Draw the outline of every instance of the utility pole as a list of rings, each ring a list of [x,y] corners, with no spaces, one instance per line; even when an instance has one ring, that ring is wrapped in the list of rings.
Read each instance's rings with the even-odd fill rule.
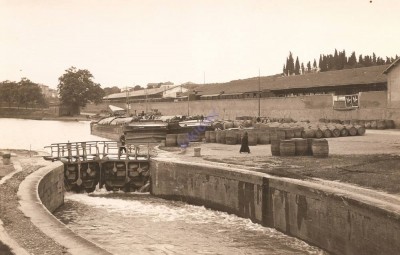
[[[260,117],[260,101],[261,97],[260,82],[260,70],[259,68],[259,72],[258,87],[258,93],[259,91],[258,96],[258,117]]]
[[[188,90],[188,102],[187,100],[188,104],[187,115],[189,118],[190,110],[189,112],[190,106],[189,104],[190,100],[190,90]]]

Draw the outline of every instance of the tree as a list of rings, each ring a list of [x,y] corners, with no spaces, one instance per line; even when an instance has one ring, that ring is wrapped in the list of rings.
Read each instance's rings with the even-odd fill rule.
[[[291,52],[290,51],[286,66],[287,70],[287,75],[291,75],[295,73],[295,69],[294,60]]]
[[[302,72],[300,73],[305,74],[305,68],[303,63],[301,63],[301,70]]]
[[[311,65],[310,61],[308,61],[307,66],[307,72],[310,72],[311,70]],[[314,59],[314,63],[316,64],[315,61]]]
[[[357,63],[356,53],[353,51],[351,55],[348,60],[348,64],[350,68],[352,68],[356,67]]]
[[[116,93],[120,93],[121,91],[121,89],[115,86],[111,87],[105,87],[104,89],[105,95],[115,94]]]
[[[295,68],[294,69],[294,73],[295,75],[299,75],[300,73],[300,66],[298,57],[296,57]]]
[[[26,108],[30,107],[45,106],[47,105],[47,103],[38,84],[34,83],[28,79],[24,78],[22,78],[20,82],[18,84],[18,88],[17,103],[18,107],[23,106]]]
[[[93,75],[86,69],[82,70],[75,67],[70,67],[59,79],[58,89],[60,97],[61,104],[68,109],[69,114],[80,114],[80,107],[85,107],[88,102],[100,103],[105,94],[104,90],[100,86],[100,84],[95,83],[92,81]]]
[[[18,92],[18,85],[16,82],[12,82],[7,80],[8,81],[3,81],[0,85],[0,101],[3,101],[7,103],[9,108],[10,106],[16,103]]]
[[[145,89],[143,88],[139,85],[135,85],[133,89],[135,91]]]

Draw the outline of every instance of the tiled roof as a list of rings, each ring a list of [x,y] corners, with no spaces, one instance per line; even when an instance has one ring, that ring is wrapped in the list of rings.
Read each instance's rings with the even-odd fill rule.
[[[379,66],[375,66],[360,68],[348,69],[316,73],[311,73],[302,75],[288,76],[277,75],[260,77],[260,90],[280,90],[298,88],[329,87],[327,86],[363,85],[387,82],[387,76],[383,73],[390,65],[381,65]],[[242,93],[252,91],[258,91],[259,81],[258,77],[240,80],[236,80],[225,83],[198,85],[195,89],[201,95],[217,94],[222,92],[226,93]]]

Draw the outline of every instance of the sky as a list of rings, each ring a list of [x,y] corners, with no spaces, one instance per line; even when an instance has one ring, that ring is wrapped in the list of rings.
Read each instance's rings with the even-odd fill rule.
[[[179,85],[185,82],[206,83],[226,82],[232,80],[261,76],[280,74],[290,50],[304,64],[319,58],[319,54],[333,54],[334,50],[345,50],[348,56],[353,50],[357,54],[395,57],[400,54],[399,12],[400,8],[399,0],[294,0],[108,0],[0,0],[0,81],[18,81],[23,77],[56,89],[59,79],[70,66],[91,71],[94,81],[104,87],[116,86],[122,88],[169,81]]]

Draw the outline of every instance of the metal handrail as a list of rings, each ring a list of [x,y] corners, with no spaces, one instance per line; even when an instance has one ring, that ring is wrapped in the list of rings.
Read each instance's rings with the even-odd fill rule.
[[[69,162],[78,161],[98,161],[104,158],[123,159],[130,160],[133,156],[135,160],[140,159],[149,160],[150,154],[149,143],[147,146],[147,155],[140,155],[140,145],[129,144],[122,146],[116,141],[85,141],[81,142],[54,143],[49,146],[44,147],[50,149],[50,156],[45,157],[45,159],[54,161],[59,160],[61,161],[66,160]],[[124,154],[120,151],[122,147],[126,148]]]

